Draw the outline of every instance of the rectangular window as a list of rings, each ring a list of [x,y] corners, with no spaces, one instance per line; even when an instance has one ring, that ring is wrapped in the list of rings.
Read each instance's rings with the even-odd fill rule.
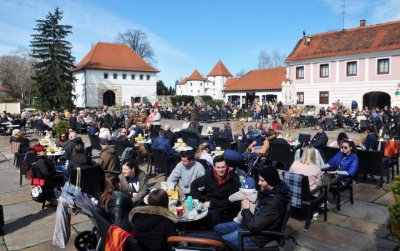
[[[297,104],[304,104],[304,92],[297,92]]]
[[[296,79],[304,79],[304,66],[298,66],[300,67],[296,67]]]
[[[329,64],[321,64],[320,67],[320,78],[325,78],[329,77]]]
[[[104,73],[103,77],[104,75],[104,79],[108,79],[108,73]]]
[[[150,75],[146,75],[146,79],[149,80],[150,80]]]
[[[131,80],[135,80],[135,74],[131,74]]]
[[[347,62],[347,76],[357,76],[357,62],[355,61],[351,62]]]
[[[321,91],[319,94],[319,103],[322,104],[329,104],[329,92],[327,91]]]
[[[140,74],[140,80],[143,80],[144,75],[142,74]]]
[[[113,79],[117,79],[118,75],[119,74],[115,73],[113,75]]]
[[[126,76],[128,75],[124,74],[122,75],[123,79],[126,79]]]
[[[386,59],[378,59],[377,63],[378,65],[377,73],[380,74],[389,74],[389,58],[384,58]]]

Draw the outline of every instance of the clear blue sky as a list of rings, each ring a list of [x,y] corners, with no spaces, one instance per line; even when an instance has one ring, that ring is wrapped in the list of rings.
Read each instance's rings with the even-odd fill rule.
[[[342,10],[343,0],[254,0],[250,1],[238,0],[203,0],[199,1],[163,0],[114,0],[48,1],[36,0],[26,1],[2,0],[0,4],[0,55],[4,55],[21,48],[28,49],[36,19],[44,19],[47,13],[58,6],[65,13],[62,23],[73,25],[73,33],[68,39],[73,45],[73,53],[78,63],[96,42],[113,42],[117,34],[131,28],[141,29],[147,33],[155,53],[156,67],[160,70],[159,79],[168,85],[173,85],[175,81],[189,75],[197,68],[202,75],[207,75],[220,58],[233,75],[243,70],[248,71],[256,67],[259,53],[265,51],[279,50],[282,54],[288,55],[302,35],[303,30],[310,34],[342,29]],[[367,19],[367,25],[396,20],[400,20],[400,0],[346,0],[345,28],[358,27],[360,19]]]

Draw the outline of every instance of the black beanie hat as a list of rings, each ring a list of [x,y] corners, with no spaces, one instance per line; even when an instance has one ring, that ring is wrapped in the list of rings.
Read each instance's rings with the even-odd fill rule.
[[[278,172],[276,168],[272,166],[267,166],[261,170],[259,174],[259,175],[263,177],[266,182],[271,186],[274,187],[280,184],[281,182],[281,180]]]

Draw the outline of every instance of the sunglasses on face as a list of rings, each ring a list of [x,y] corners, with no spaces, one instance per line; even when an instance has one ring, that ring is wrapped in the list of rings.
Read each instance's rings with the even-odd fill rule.
[[[348,149],[350,147],[348,146],[343,146],[340,148],[344,149]]]

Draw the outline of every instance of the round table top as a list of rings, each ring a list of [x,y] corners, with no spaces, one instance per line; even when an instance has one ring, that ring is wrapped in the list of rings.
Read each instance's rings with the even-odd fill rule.
[[[47,152],[46,155],[49,156],[60,156],[64,154],[65,152],[65,150],[61,150],[63,151],[51,152]]]
[[[208,208],[205,206],[200,202],[193,202],[193,207],[192,211],[188,212],[186,207],[184,210],[185,210],[183,216],[181,217],[177,217],[177,221],[180,222],[191,222],[200,220],[207,216],[208,212]],[[197,211],[196,208],[198,204],[196,203],[201,203],[201,210]],[[170,209],[171,210],[173,210],[176,217],[176,209],[173,205]],[[182,204],[185,204],[186,202],[187,201],[183,201]]]
[[[175,151],[180,152],[188,151],[193,150],[193,148],[189,146],[184,146],[182,147],[178,147],[174,148]]]

